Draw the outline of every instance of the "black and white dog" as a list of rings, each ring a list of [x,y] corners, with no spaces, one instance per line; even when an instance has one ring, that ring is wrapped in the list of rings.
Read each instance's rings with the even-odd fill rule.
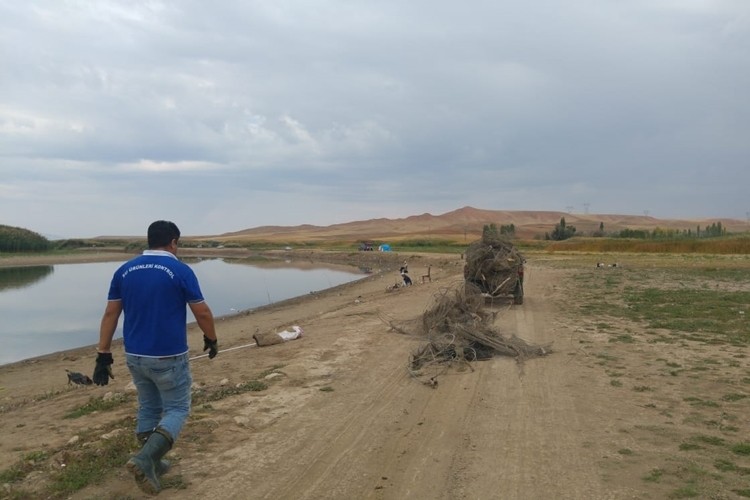
[[[412,281],[408,274],[408,270],[407,270],[406,266],[404,266],[400,268],[400,273],[403,280],[404,286],[408,286],[412,285]]]

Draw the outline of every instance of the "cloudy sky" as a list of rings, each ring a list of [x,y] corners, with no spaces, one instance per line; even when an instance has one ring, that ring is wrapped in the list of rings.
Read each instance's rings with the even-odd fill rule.
[[[396,218],[428,212],[437,215],[468,205],[483,209],[538,210],[652,215],[661,218],[748,217],[750,178],[750,4],[745,0],[589,0],[563,1],[328,0],[220,1],[0,0],[0,224],[25,227],[50,236],[141,235],[152,219],[173,219],[186,235],[216,234],[264,225],[330,224],[381,217]]]

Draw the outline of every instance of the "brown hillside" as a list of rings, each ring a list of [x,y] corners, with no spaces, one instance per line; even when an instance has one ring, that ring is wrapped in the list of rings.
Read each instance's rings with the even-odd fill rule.
[[[459,241],[471,241],[481,236],[483,227],[488,224],[503,225],[514,224],[518,237],[530,239],[541,237],[553,230],[563,217],[568,225],[575,226],[579,234],[590,234],[598,229],[603,222],[605,232],[614,232],[624,229],[639,229],[652,230],[656,228],[683,230],[695,230],[719,222],[730,232],[743,232],[750,229],[750,224],[744,221],[732,219],[710,219],[690,220],[660,219],[643,215],[599,214],[579,214],[549,211],[522,211],[488,210],[465,207],[437,216],[428,213],[397,219],[382,218],[323,226],[306,225],[294,226],[263,226],[211,237],[221,241],[244,240],[256,240],[286,242],[358,241],[362,240],[391,241],[426,238]]]

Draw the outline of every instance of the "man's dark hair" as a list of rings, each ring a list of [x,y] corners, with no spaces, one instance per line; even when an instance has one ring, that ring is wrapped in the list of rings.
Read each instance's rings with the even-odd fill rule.
[[[176,224],[170,221],[159,220],[154,222],[149,226],[147,235],[148,237],[148,245],[149,249],[160,248],[168,246],[172,240],[179,240],[180,236],[180,231]]]

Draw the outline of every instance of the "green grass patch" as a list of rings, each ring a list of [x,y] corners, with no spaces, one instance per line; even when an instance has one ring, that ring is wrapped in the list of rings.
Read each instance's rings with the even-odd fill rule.
[[[690,451],[694,450],[703,449],[703,447],[695,443],[682,443],[679,445],[679,449],[683,451]]]
[[[695,498],[701,496],[701,495],[696,485],[692,484],[688,484],[677,489],[672,492],[668,495],[668,498],[673,498],[677,499],[684,498]]]
[[[225,398],[230,397],[249,392],[259,392],[268,389],[268,384],[259,380],[251,380],[234,386],[226,387],[221,387],[217,389],[208,391],[204,390],[196,391],[193,395],[193,404],[205,406],[208,403],[221,400]]]
[[[746,443],[739,443],[734,445],[729,449],[734,453],[739,455],[743,455],[745,456],[750,455],[750,443],[744,442]]]
[[[83,447],[76,453],[75,460],[71,460],[62,468],[52,474],[50,490],[60,495],[67,495],[79,490],[91,484],[98,484],[107,477],[107,472],[114,468],[124,466],[132,452],[137,449],[137,445],[131,433],[123,432],[107,440],[103,440],[93,443],[93,446]]]
[[[218,388],[212,388],[208,389],[202,388],[193,393],[193,405],[202,405],[206,407],[210,407],[210,402],[217,401],[229,397],[249,392],[260,392],[268,389],[269,384],[263,380],[270,375],[277,372],[286,365],[280,364],[276,364],[258,373],[253,379],[231,386],[222,386]]]
[[[605,353],[598,353],[593,355],[595,356],[595,357],[603,361],[615,361],[619,359],[618,357]]]
[[[633,317],[647,323],[649,327],[689,333],[701,333],[693,339],[711,342],[723,341],[739,345],[747,345],[750,341],[750,323],[744,321],[741,315],[737,314],[737,309],[750,303],[750,292],[733,292],[718,290],[645,288],[641,289],[630,287],[625,291],[624,298]]]
[[[106,430],[85,431],[76,445],[65,445],[58,449],[46,449],[25,454],[13,465],[0,473],[0,483],[19,483],[25,480],[32,471],[41,471],[46,472],[37,483],[33,494],[24,491],[21,487],[0,493],[0,498],[64,498],[91,484],[98,484],[105,480],[112,469],[122,467],[138,446],[132,434],[133,418],[127,418],[116,423]],[[106,431],[111,435],[108,439],[101,439],[100,434]],[[121,432],[110,432],[120,428]],[[57,462],[62,458],[64,462]]]
[[[709,371],[710,369],[709,367],[703,366],[696,366],[691,368],[690,367],[690,371],[695,371],[702,372]]]
[[[729,472],[737,470],[737,465],[730,461],[723,459],[718,459],[714,461],[714,467],[719,470],[723,472]]]
[[[641,323],[656,337],[648,341],[671,342],[680,339],[712,344],[750,345],[750,322],[746,321],[744,312],[750,302],[750,292],[732,290],[736,285],[750,281],[750,269],[745,261],[715,256],[686,257],[662,256],[646,267],[635,266],[618,270],[616,275],[598,270],[581,270],[571,278],[571,287],[581,299],[578,311],[588,318],[596,318],[595,326],[601,331],[611,331],[614,324],[609,318],[622,318]],[[633,338],[626,336],[613,338],[612,342],[630,342]]]
[[[727,255],[738,254],[742,255],[750,253],[750,238],[742,234],[711,238],[661,238],[651,239],[629,238],[615,238],[607,237],[603,238],[581,237],[572,238],[562,241],[544,241],[544,246],[548,252],[579,252],[602,253],[638,253],[669,254],[675,255],[684,254],[700,255],[705,254]]]
[[[39,451],[26,454],[19,460],[10,467],[0,472],[0,483],[15,483],[25,478],[32,471],[41,469],[48,458],[48,453],[44,451]]]
[[[741,475],[750,475],[750,468],[741,466],[739,466],[733,462],[725,459],[718,459],[714,461],[714,467],[719,470],[723,472],[734,472]]]
[[[609,342],[615,342],[631,344],[636,342],[635,338],[631,335],[629,334],[619,334],[609,339]]]
[[[723,446],[726,444],[725,440],[719,437],[714,436],[702,435],[697,435],[692,438],[694,441],[711,445],[716,446]]]
[[[662,477],[664,473],[664,470],[659,468],[655,468],[651,470],[646,475],[642,477],[643,480],[649,482],[659,482]]]
[[[732,393],[722,396],[722,401],[732,402],[741,400],[746,398],[747,396],[746,394]]]
[[[91,397],[88,402],[82,406],[72,410],[62,417],[66,419],[75,419],[99,411],[108,411],[118,407],[126,403],[131,399],[127,394],[117,393],[112,396],[111,398],[105,399],[101,397]]]
[[[56,396],[62,393],[64,391],[58,390],[54,390],[56,391],[48,391],[42,394],[37,395],[33,397],[33,401],[37,402],[44,401],[51,399]]]
[[[270,368],[260,373],[256,378],[258,379],[262,379],[271,374],[276,373],[282,368],[286,365],[280,364],[276,364],[278,365],[274,365]]]
[[[719,404],[710,400],[704,400],[700,398],[696,397],[687,397],[682,400],[688,402],[691,406],[698,407],[709,407],[711,408],[719,406]]]

